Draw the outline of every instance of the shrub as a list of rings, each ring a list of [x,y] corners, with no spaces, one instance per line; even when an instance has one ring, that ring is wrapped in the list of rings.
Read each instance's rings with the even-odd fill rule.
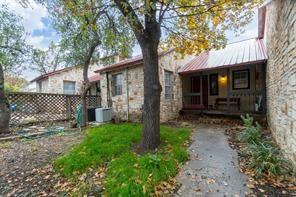
[[[289,166],[285,164],[287,164],[288,163],[281,153],[281,149],[268,142],[265,141],[257,143],[249,144],[247,148],[247,152],[250,156],[250,159],[248,165],[251,169],[253,169],[257,177],[260,177],[263,173],[267,173],[267,174],[276,176],[285,174],[289,172]]]
[[[260,125],[256,122],[254,126],[253,122],[253,118],[251,117],[247,114],[246,117],[242,116],[241,117],[245,127],[241,133],[239,135],[239,140],[245,143],[254,144],[256,144],[262,141],[262,129]]]

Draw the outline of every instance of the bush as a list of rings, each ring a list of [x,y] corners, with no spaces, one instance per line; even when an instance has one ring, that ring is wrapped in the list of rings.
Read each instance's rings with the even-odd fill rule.
[[[245,143],[254,144],[256,144],[262,141],[262,129],[260,125],[256,122],[254,127],[253,120],[253,118],[251,117],[247,114],[244,118],[244,116],[241,116],[243,122],[245,127],[238,137],[239,137],[239,141],[241,141]]]
[[[247,152],[250,156],[250,159],[248,165],[251,169],[253,169],[257,177],[260,177],[263,173],[267,173],[268,175],[272,175],[276,176],[279,175],[283,175],[289,172],[289,167],[285,164],[289,163],[284,158],[281,152],[280,148],[277,147],[270,143],[264,141],[256,144],[249,144],[247,148]]]
[[[244,151],[250,158],[248,162],[248,166],[253,169],[257,177],[260,177],[264,173],[275,176],[282,175],[286,174],[291,171],[289,164],[289,161],[286,160],[282,154],[281,150],[275,145],[271,143],[266,141],[262,135],[262,129],[260,125],[256,122],[254,125],[254,119],[247,114],[244,118],[242,115],[241,118],[245,127],[238,137],[240,141],[246,143],[247,145]]]

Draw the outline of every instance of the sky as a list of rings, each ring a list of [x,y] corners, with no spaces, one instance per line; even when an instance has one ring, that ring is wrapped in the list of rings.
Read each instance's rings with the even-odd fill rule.
[[[0,4],[5,4],[16,14],[23,18],[23,24],[28,35],[28,43],[39,49],[46,49],[51,42],[58,42],[59,37],[53,27],[52,27],[48,12],[45,7],[37,3],[32,0],[29,0],[29,6],[25,8],[20,5],[16,0],[0,0]],[[225,33],[228,40],[228,43],[236,42],[238,41],[256,37],[258,32],[257,28],[258,20],[257,10],[256,9],[252,22],[248,24],[245,28],[245,32],[241,34],[237,37],[234,32],[229,31]],[[38,73],[26,70],[23,75],[28,81],[38,76]],[[140,48],[138,45],[133,48],[133,55],[136,55],[140,53]]]

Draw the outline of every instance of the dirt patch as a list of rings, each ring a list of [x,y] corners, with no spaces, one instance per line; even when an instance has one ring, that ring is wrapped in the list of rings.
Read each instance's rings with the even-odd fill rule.
[[[241,152],[245,146],[245,144],[239,142],[237,137],[243,128],[243,127],[239,126],[237,127],[233,127],[228,129],[224,132],[228,135],[228,140],[230,147],[238,151],[239,159],[240,170],[250,177],[249,181],[247,185],[251,190],[252,188],[252,193],[256,196],[296,196],[296,180],[292,177],[285,180],[280,180],[279,177],[271,177],[267,175],[263,175],[262,178],[256,178],[254,173],[248,168],[247,163],[248,159],[249,159],[246,155]],[[264,138],[272,142],[272,136],[269,130],[264,130],[263,133]]]
[[[19,195],[26,196],[37,195],[48,195],[55,192],[54,185],[62,179],[55,173],[51,165],[51,161],[58,156],[62,154],[73,145],[81,141],[84,136],[82,132],[72,132],[70,133],[64,133],[51,136],[43,137],[31,140],[24,140],[1,143],[0,148],[0,195],[12,196]]]

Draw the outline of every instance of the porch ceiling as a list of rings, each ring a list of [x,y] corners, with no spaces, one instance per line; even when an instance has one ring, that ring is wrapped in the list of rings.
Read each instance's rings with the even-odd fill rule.
[[[218,50],[212,50],[204,52],[197,56],[191,61],[179,70],[179,73],[182,74],[190,73],[198,71],[214,69],[215,68],[233,66],[246,64],[259,63],[267,61],[267,55],[265,45],[262,39],[254,38],[234,43],[228,44],[225,48]]]

